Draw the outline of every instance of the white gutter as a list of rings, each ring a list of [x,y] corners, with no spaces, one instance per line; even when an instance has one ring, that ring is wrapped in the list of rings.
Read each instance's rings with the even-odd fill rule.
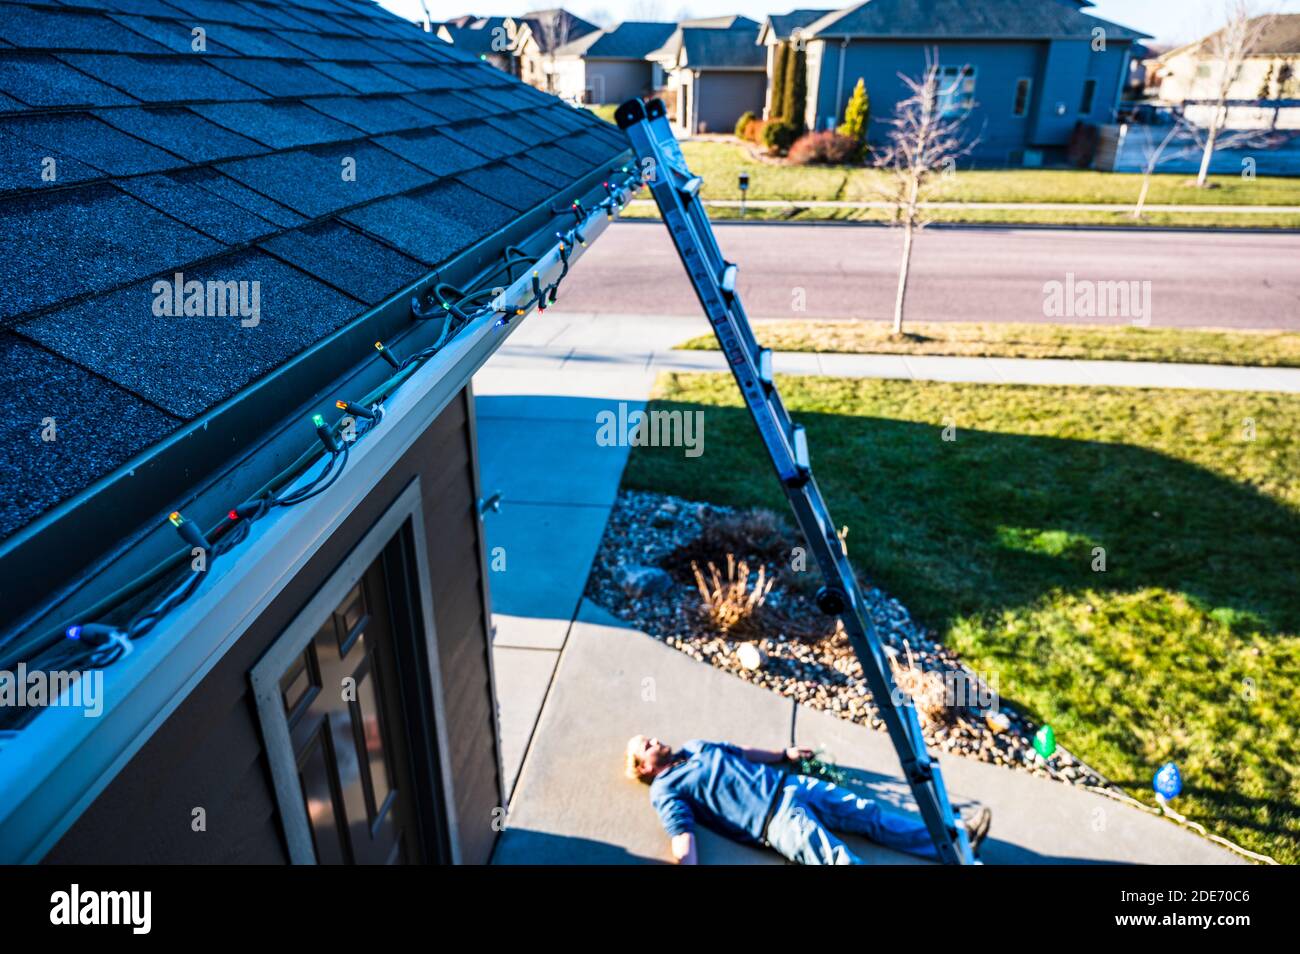
[[[333,487],[297,506],[277,508],[253,525],[248,539],[225,557],[214,562],[198,592],[137,643],[131,655],[103,669],[102,714],[87,719],[82,708],[50,706],[0,748],[0,863],[37,863],[239,639],[437,417],[473,374],[501,345],[527,315],[497,328],[498,314],[490,312],[471,323],[407,379],[385,404],[385,415],[350,448],[346,468]],[[522,307],[533,297],[532,270],[536,270],[545,287],[564,267],[557,244],[503,294],[504,302]],[[581,230],[589,244],[608,226],[610,214],[598,208]],[[570,245],[570,265],[584,254],[584,245]],[[318,463],[293,485],[299,486],[320,469]]]

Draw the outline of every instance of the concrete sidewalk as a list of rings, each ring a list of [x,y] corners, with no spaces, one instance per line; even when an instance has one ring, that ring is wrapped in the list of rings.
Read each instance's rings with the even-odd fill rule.
[[[1094,386],[1300,392],[1300,369],[1153,362],[1064,359],[1036,359],[779,352],[772,358],[776,372],[782,374],[1004,384]],[[676,344],[711,331],[704,319],[642,315],[548,314],[546,330],[505,345],[492,365],[523,370],[543,369],[581,375],[590,372],[728,371],[722,352],[672,350]]]
[[[824,748],[828,758],[842,766],[865,769],[875,796],[903,811],[915,810],[907,786],[897,777],[898,761],[888,736],[805,707],[689,657],[624,625],[590,603],[584,603],[572,628],[494,856],[496,864],[592,864],[669,862],[668,842],[649,803],[646,787],[622,776],[623,749],[629,736],[643,731],[677,744],[692,738],[717,739],[770,748],[793,744]],[[941,765],[958,811],[980,803],[992,808],[994,822],[981,856],[986,864],[1241,864],[1235,855],[1171,823],[1096,794],[970,759],[945,757]],[[702,864],[782,864],[774,852],[744,847],[701,830],[698,855]],[[851,837],[847,839],[864,860],[875,863],[927,863]]]

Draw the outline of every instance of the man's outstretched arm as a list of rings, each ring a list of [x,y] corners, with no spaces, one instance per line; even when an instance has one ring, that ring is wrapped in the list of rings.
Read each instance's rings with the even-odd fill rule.
[[[697,862],[694,832],[686,832],[672,837],[671,842],[672,855],[678,864],[693,865]]]
[[[774,763],[784,760],[795,761],[812,758],[814,754],[813,750],[806,747],[793,746],[780,750],[771,750],[741,747],[741,752],[744,758],[754,762],[765,763]]]

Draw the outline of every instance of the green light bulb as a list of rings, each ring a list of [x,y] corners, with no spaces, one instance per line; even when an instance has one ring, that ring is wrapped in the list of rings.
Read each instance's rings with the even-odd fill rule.
[[[1050,758],[1056,749],[1056,742],[1053,729],[1050,725],[1043,725],[1033,737],[1033,748],[1045,759]]]

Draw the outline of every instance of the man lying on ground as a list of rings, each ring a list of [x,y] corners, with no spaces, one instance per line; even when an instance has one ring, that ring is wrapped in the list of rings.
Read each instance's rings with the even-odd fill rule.
[[[629,740],[626,755],[626,774],[650,786],[650,799],[670,837],[673,856],[680,864],[696,863],[694,830],[695,820],[742,843],[767,845],[789,860],[804,864],[864,864],[831,830],[860,834],[883,846],[933,859],[936,855],[929,832],[919,815],[898,811],[826,781],[784,771],[776,763],[812,758],[812,750],[794,746],[781,751],[743,748],[731,744],[692,740],[676,752],[657,738],[638,735]],[[992,812],[982,807],[965,825],[974,852],[988,833]]]

